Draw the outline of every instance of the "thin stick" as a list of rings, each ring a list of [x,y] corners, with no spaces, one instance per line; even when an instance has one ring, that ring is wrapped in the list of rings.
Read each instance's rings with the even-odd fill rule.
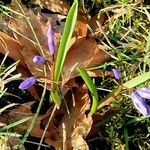
[[[48,121],[44,131],[41,138],[39,145],[37,150],[40,150],[44,137],[49,126],[52,119],[57,108],[56,105],[53,109]]]

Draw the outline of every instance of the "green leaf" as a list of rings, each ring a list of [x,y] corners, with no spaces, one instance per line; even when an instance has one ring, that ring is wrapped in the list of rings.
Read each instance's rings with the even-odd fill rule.
[[[61,103],[61,98],[57,91],[51,91],[51,93],[50,97],[54,102],[57,108],[59,108],[59,107]]]
[[[0,129],[0,131],[8,130],[8,129],[19,125],[20,124],[21,124],[33,118],[32,116],[27,116],[29,117],[26,117],[17,121],[15,121],[15,122],[10,124],[10,125],[5,126]]]
[[[146,116],[137,117],[133,116],[126,115],[127,117],[131,117],[134,118],[130,120],[125,124],[127,125],[139,122],[143,120],[149,119],[150,117],[150,115]]]
[[[124,132],[125,144],[125,150],[129,150],[129,146],[128,141],[129,143],[128,131],[126,127],[124,128]]]
[[[132,88],[150,79],[150,72],[146,72],[148,73],[145,73],[134,78],[130,80],[123,84],[123,86],[127,87],[128,88]]]
[[[91,109],[90,114],[92,114],[97,110],[98,102],[98,95],[96,87],[93,83],[92,79],[90,78],[86,70],[82,68],[78,68],[79,73],[85,82],[91,93],[92,94],[92,98],[93,100]]]
[[[54,74],[54,81],[58,84],[61,72],[65,59],[65,58],[67,54],[68,48],[72,35],[75,25],[77,17],[78,7],[78,0],[74,0],[74,2],[72,6],[69,11],[66,21],[62,37],[59,47],[56,60]]]

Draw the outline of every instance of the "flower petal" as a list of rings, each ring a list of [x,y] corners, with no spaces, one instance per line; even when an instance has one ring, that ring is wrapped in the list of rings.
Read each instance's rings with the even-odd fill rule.
[[[24,90],[29,88],[30,87],[34,84],[35,84],[35,83],[37,80],[37,78],[33,76],[31,77],[30,77],[26,79],[19,85],[19,89],[20,89]]]
[[[33,62],[37,64],[44,64],[46,60],[44,57],[36,55],[33,59]]]
[[[112,69],[114,75],[117,80],[118,78],[118,80],[122,78],[122,73],[117,69]]]
[[[148,115],[150,115],[150,109],[149,105],[147,105],[146,101],[141,97],[139,96],[137,92],[133,92],[131,95],[131,98],[135,107],[139,112],[145,116]]]
[[[49,26],[47,34],[48,40],[48,44],[49,50],[51,55],[54,55],[55,51],[55,45],[54,41],[52,28]]]
[[[143,98],[146,99],[150,99],[150,88],[148,88],[142,87],[144,88],[140,88],[135,91]]]

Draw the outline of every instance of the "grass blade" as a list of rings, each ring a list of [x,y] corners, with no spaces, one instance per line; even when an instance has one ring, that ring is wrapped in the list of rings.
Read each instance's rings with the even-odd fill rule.
[[[18,126],[18,125],[23,123],[33,118],[32,116],[28,116],[30,117],[26,117],[22,119],[20,119],[20,120],[10,124],[10,125],[5,126],[0,129],[0,133],[2,131],[7,130],[16,126]]]
[[[125,150],[129,150],[128,137],[128,132],[127,128],[124,128],[124,132],[125,144]]]
[[[134,78],[130,80],[123,84],[125,85],[122,85],[128,88],[132,88],[150,79],[150,72],[146,72],[148,73],[145,73]]]
[[[134,118],[130,120],[125,124],[127,125],[135,123],[140,121],[145,120],[150,118],[150,114],[149,116],[145,116],[137,117],[132,117]]]

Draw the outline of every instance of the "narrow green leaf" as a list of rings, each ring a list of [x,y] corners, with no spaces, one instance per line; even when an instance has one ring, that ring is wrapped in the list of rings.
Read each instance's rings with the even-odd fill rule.
[[[72,35],[75,25],[77,17],[78,5],[78,0],[75,0],[70,10],[69,11],[66,21],[62,37],[59,47],[56,60],[54,74],[54,80],[58,85],[58,83],[60,76],[61,72],[65,59],[68,49],[69,43],[71,39]]]
[[[61,103],[61,99],[57,91],[51,91],[51,95],[50,96],[51,98],[54,102],[57,108],[59,108],[59,107]]]
[[[147,52],[150,50],[150,31],[147,38],[147,40],[146,47],[144,51]]]
[[[146,72],[148,73],[145,73],[134,78],[130,80],[123,84],[125,85],[122,85],[128,88],[132,88],[150,79],[150,72]]]
[[[4,79],[3,80],[8,76],[14,71],[15,71],[17,66],[19,62],[20,61],[18,61],[14,63],[8,67],[1,73],[0,72],[0,76],[4,76],[0,78]]]
[[[79,73],[85,82],[90,91],[92,95],[92,98],[93,100],[91,109],[90,114],[92,114],[96,111],[98,103],[98,95],[96,87],[93,83],[92,79],[90,78],[86,70],[82,68],[78,68]]]
[[[124,132],[125,144],[125,150],[129,150],[129,146],[128,141],[129,137],[128,139],[128,131],[126,127],[124,128]]]
[[[1,128],[0,131],[8,130],[10,128],[14,127],[27,121],[33,118],[32,116],[27,116],[29,117],[26,117],[17,121],[15,121],[15,122]]]
[[[15,138],[18,137],[22,137],[22,135],[20,134],[8,132],[2,132],[1,134],[0,132],[0,136],[15,137]]]
[[[125,124],[127,125],[135,123],[140,121],[145,120],[150,118],[150,114],[149,116],[145,116],[137,117],[132,117],[134,118],[130,120]]]

